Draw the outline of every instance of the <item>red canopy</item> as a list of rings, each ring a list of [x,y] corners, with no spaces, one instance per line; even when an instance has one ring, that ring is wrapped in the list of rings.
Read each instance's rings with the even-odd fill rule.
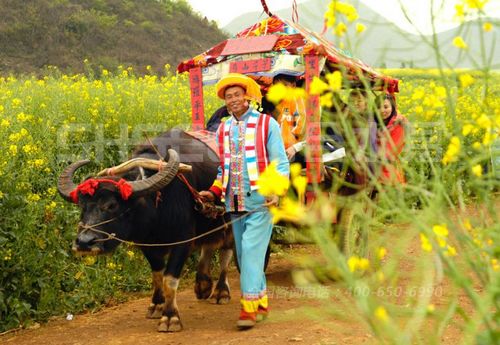
[[[398,80],[379,73],[358,59],[351,57],[321,36],[299,25],[280,18],[274,15],[261,21],[238,33],[235,38],[225,40],[203,53],[191,59],[181,62],[176,70],[180,73],[188,71],[196,67],[206,67],[229,61],[240,55],[251,53],[259,53],[266,56],[293,55],[297,56],[314,55],[327,58],[323,70],[327,69],[329,71],[342,70],[349,80],[353,87],[364,87],[360,79],[364,79],[374,89],[385,90],[391,93],[398,92]]]

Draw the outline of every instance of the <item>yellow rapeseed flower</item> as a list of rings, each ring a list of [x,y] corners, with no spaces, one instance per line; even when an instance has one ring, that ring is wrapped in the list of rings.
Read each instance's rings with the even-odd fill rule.
[[[460,152],[461,144],[460,145],[460,140],[457,136],[453,136],[450,140],[447,150],[442,160],[442,163],[446,165],[447,164],[451,162],[455,162],[457,159]]]
[[[489,2],[489,0],[465,0],[465,3],[470,9],[474,9],[481,10],[484,8],[485,4]]]
[[[16,156],[18,151],[17,145],[10,145],[9,148],[9,154],[12,156]]]
[[[335,92],[340,91],[342,87],[342,73],[339,71],[335,71],[332,73],[325,75],[331,90]]]
[[[96,256],[85,256],[84,260],[83,260],[85,265],[89,266],[93,265],[96,261]]]
[[[465,136],[469,135],[472,131],[474,128],[475,127],[471,124],[465,124],[462,128],[462,135]]]
[[[358,34],[364,32],[366,30],[366,26],[360,23],[357,23],[356,26],[356,31]]]
[[[460,49],[467,49],[468,47],[468,46],[465,42],[462,37],[458,36],[454,38],[452,43],[453,43],[454,46]]]
[[[473,84],[475,80],[470,74],[460,74],[459,77],[460,84],[462,88],[465,88]]]
[[[381,306],[378,306],[375,310],[374,314],[376,318],[384,322],[388,321],[389,317],[387,312],[385,308]]]
[[[460,21],[464,21],[465,17],[465,13],[464,6],[463,4],[458,4],[456,5],[455,6],[455,18]]]
[[[265,170],[259,177],[257,184],[260,194],[264,196],[271,196],[276,195],[281,196],[285,194],[289,187],[290,183],[288,176],[284,176],[277,171],[277,164],[274,160]]]
[[[435,309],[435,305],[433,304],[429,304],[426,309],[427,313],[430,314],[434,313]]]
[[[494,258],[492,260],[491,258],[491,263],[492,267],[495,272],[499,272],[500,270],[500,265],[498,260]]]
[[[361,258],[357,256],[350,256],[347,262],[348,267],[351,272],[360,271],[364,271],[368,269],[370,265],[370,261],[369,260],[365,258]]]
[[[447,237],[449,232],[448,231],[446,224],[442,224],[444,225],[434,225],[432,229],[433,231],[436,235],[437,236],[443,237]]]
[[[377,252],[377,256],[379,260],[383,260],[387,253],[387,249],[385,247],[381,247],[379,248],[378,248]]]
[[[452,246],[448,245],[447,248],[447,249],[444,253],[444,255],[449,257],[456,256],[457,254],[456,249]]]
[[[485,32],[489,32],[492,31],[493,27],[492,23],[488,22],[487,22],[483,24],[483,29]]]
[[[270,87],[267,94],[266,93],[266,98],[271,102],[275,104],[277,104],[281,102],[285,97],[287,92],[287,87],[283,84],[281,83],[277,83],[270,86]]]
[[[333,105],[333,94],[331,91],[320,96],[320,103],[321,107],[331,108]]]
[[[310,88],[310,94],[313,95],[319,95],[328,90],[330,86],[319,78],[318,77],[314,77],[311,83]]]
[[[427,252],[431,252],[432,250],[432,245],[427,237],[424,233],[420,233],[421,246],[423,250]]]
[[[341,22],[336,26],[335,31],[335,35],[342,37],[347,31],[347,26],[342,22]]]
[[[475,165],[471,168],[472,173],[476,176],[478,177],[482,176],[482,174],[483,170],[481,165],[479,164]]]
[[[281,200],[279,207],[271,207],[270,212],[273,217],[272,222],[276,223],[282,220],[297,223],[301,223],[305,219],[306,213],[304,206],[301,202],[293,200],[286,197]]]
[[[476,141],[476,142],[473,143],[472,146],[475,150],[479,150],[478,151],[482,149],[482,147],[481,143],[480,143]]]

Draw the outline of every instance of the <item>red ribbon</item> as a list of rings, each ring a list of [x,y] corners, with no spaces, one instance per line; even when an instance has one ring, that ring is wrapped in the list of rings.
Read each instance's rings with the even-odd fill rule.
[[[78,203],[78,197],[79,193],[92,196],[94,195],[100,183],[108,183],[112,184],[116,186],[120,192],[121,196],[123,200],[128,200],[133,191],[132,187],[125,179],[120,179],[118,182],[110,179],[88,179],[80,184],[70,193],[70,197],[73,203]]]

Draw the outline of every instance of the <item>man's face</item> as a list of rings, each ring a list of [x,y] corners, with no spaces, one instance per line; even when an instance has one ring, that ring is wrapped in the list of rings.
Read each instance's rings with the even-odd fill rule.
[[[224,95],[225,102],[228,110],[230,112],[237,116],[245,113],[248,108],[248,104],[245,99],[245,91],[242,87],[238,86],[231,86],[226,89]]]

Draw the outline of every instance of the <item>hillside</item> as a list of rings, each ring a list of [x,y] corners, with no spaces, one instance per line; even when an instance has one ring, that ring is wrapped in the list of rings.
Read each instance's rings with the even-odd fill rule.
[[[151,65],[155,72],[161,72],[167,63],[175,67],[181,60],[200,53],[226,37],[215,23],[194,14],[189,4],[183,0],[30,0],[23,1],[12,0],[2,0],[0,11],[0,75],[11,73],[36,73],[47,66],[52,65],[69,72],[82,72],[85,67],[83,62],[86,58],[93,67],[102,66],[109,69],[115,68],[119,65],[132,66],[144,72],[147,65]]]
[[[425,41],[432,41],[432,36],[426,36],[422,37],[405,32],[363,4],[358,2],[359,22],[364,24],[368,28],[360,35],[356,35],[354,28],[350,28],[348,35],[351,42],[346,49],[354,56],[374,67],[381,67],[396,68],[403,67],[428,68],[437,67],[434,51]],[[442,54],[452,67],[470,68],[475,66],[474,61],[452,45],[452,41],[455,36],[461,35],[469,46],[470,55],[481,65],[481,44],[479,38],[479,34],[482,24],[475,22],[470,22],[462,28],[457,28],[438,33],[436,38]],[[323,16],[328,4],[323,0],[310,0],[298,5],[299,24],[318,32],[322,32],[324,23]],[[500,29],[497,18],[490,20],[496,24],[492,31],[484,34],[486,39],[485,48],[486,56],[492,56],[492,68],[500,68],[500,47],[494,47],[494,37],[500,37]],[[234,34],[265,17],[261,12],[244,13],[222,28],[230,34]],[[291,19],[292,8],[283,9],[273,12],[284,19]],[[339,40],[329,31],[325,37],[335,43]]]

